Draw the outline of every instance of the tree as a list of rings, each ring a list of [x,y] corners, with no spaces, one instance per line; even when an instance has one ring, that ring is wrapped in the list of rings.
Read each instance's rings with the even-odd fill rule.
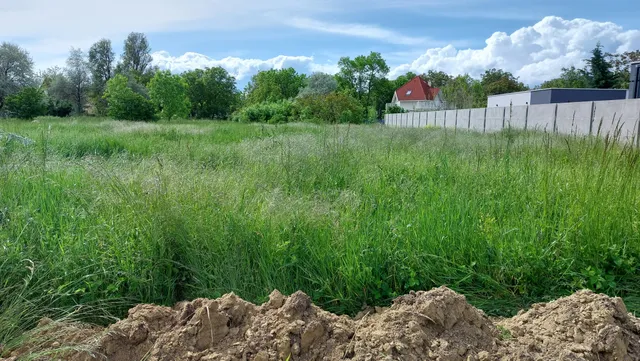
[[[108,115],[114,119],[123,120],[145,120],[143,121],[155,120],[155,108],[153,103],[142,95],[136,92],[130,87],[128,77],[118,74],[108,81],[105,93],[103,97],[107,100],[108,106]]]
[[[72,96],[74,108],[74,112],[77,114],[83,113],[87,98],[88,91],[90,84],[90,79],[88,63],[87,63],[84,52],[80,49],[76,49],[72,48],[66,63],[66,75],[72,90]]]
[[[191,105],[191,116],[200,119],[206,118],[211,119],[224,119],[228,118],[240,102],[238,91],[236,87],[235,78],[228,73],[224,68],[218,67],[213,68],[199,69],[186,72],[181,75],[188,85],[187,92]]]
[[[324,73],[318,72],[313,74],[306,79],[306,83],[305,87],[300,90],[298,97],[302,97],[310,95],[326,95],[331,93],[337,90],[338,84],[334,76]]]
[[[539,88],[589,88],[591,83],[588,71],[584,69],[579,69],[572,66],[569,68],[562,68],[562,72],[560,77],[547,81],[541,84]]]
[[[91,97],[98,114],[106,114],[106,102],[102,97],[106,87],[106,83],[114,76],[114,68],[115,54],[112,49],[111,41],[107,39],[102,39],[91,46],[89,51],[89,55],[88,59],[92,82],[91,93]]]
[[[47,111],[47,115],[62,117],[70,115],[73,111],[73,89],[71,84],[65,75],[64,71],[58,67],[52,67],[44,71],[41,75],[42,81],[40,86],[46,95]]]
[[[640,50],[633,51],[629,51],[621,53],[611,54],[612,53],[605,54],[612,67],[616,80],[615,88],[625,89],[629,89],[630,72],[629,65],[631,62],[640,61]]]
[[[142,75],[148,68],[153,60],[150,54],[151,50],[149,46],[148,41],[145,34],[142,33],[132,32],[128,36],[124,44],[124,51],[122,57],[122,68],[126,71],[131,71]]]
[[[301,108],[300,114],[301,120],[313,121],[332,124],[343,123],[362,123],[363,119],[363,108],[357,100],[348,94],[334,92],[325,95],[319,94],[303,96],[296,101],[298,106]]]
[[[22,88],[33,84],[33,62],[27,51],[14,44],[3,42],[0,46],[0,110],[4,105],[6,97],[10,95],[15,94]]]
[[[523,83],[518,81],[518,78],[514,77],[512,73],[498,69],[493,68],[484,72],[481,79],[481,84],[486,95],[494,95],[527,90],[527,87]]]
[[[247,86],[245,90],[248,104],[254,104],[264,102],[273,102],[282,100],[295,98],[300,90],[305,84],[306,75],[297,73],[292,67],[286,69],[262,71],[252,77],[251,81]]]
[[[361,103],[366,108],[370,106],[374,106],[374,92],[378,86],[385,85],[380,80],[385,78],[389,71],[389,67],[379,53],[375,52],[371,52],[368,56],[361,55],[352,60],[348,57],[344,57],[339,60],[340,71],[337,75],[338,84],[340,89],[355,96]],[[382,113],[383,107],[376,106],[378,114]]]
[[[426,81],[433,87],[438,88],[442,88],[446,86],[453,78],[445,72],[439,71],[429,70],[426,74],[422,74],[421,77]]]
[[[149,83],[149,94],[152,101],[160,112],[160,116],[164,119],[169,120],[176,117],[182,118],[186,118],[190,112],[191,106],[187,92],[188,85],[184,79],[178,75],[173,75],[168,71],[161,71],[156,73]]]
[[[589,68],[590,76],[592,80],[592,85],[594,88],[607,89],[613,88],[616,83],[616,78],[612,70],[612,66],[606,59],[601,45],[599,42],[593,50],[591,58],[586,60]]]
[[[124,51],[121,58],[121,62],[116,67],[115,73],[124,74],[134,78],[137,82],[146,86],[154,75],[160,69],[151,65],[153,59],[151,55],[151,49],[145,34],[141,33],[131,32],[125,41],[124,46]]]
[[[44,94],[40,89],[33,87],[25,87],[17,93],[6,97],[6,107],[10,114],[20,119],[31,120],[38,116],[44,115],[46,111],[46,106],[44,102]]]

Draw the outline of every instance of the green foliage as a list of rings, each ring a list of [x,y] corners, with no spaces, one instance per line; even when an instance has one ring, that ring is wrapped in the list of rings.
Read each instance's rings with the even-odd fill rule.
[[[104,96],[108,103],[108,115],[115,119],[122,120],[151,121],[155,120],[155,107],[153,103],[142,95],[134,91],[129,85],[129,79],[123,75],[117,75],[107,82],[107,87]]]
[[[266,71],[262,71],[252,77],[251,81],[246,87],[245,91],[247,104],[257,104],[267,102],[276,102],[295,98],[298,94],[300,90],[305,84],[306,75],[297,73],[293,67],[283,69],[273,69]]]
[[[587,69],[578,69],[573,66],[569,68],[562,68],[562,72],[560,77],[545,82],[540,85],[540,88],[590,88],[592,80],[590,79],[590,75]]]
[[[616,54],[607,53],[606,55],[607,61],[611,64],[616,80],[615,88],[624,89],[629,89],[630,73],[629,64],[632,62],[640,61],[640,50],[634,50],[621,53],[614,53]]]
[[[26,87],[16,94],[6,97],[6,108],[11,115],[18,118],[26,120],[33,120],[34,118],[45,114],[46,110],[46,106],[44,102],[44,95],[42,91],[33,87]]]
[[[358,101],[354,98],[346,94],[340,93],[332,93],[325,95],[310,95],[299,98],[296,102],[300,109],[300,114],[301,120],[312,121],[331,124],[344,123],[350,123],[355,124],[362,123],[363,119],[362,115],[364,111]]]
[[[379,52],[372,52],[367,56],[362,55],[351,59],[348,57],[341,58],[338,63],[340,71],[336,76],[338,83],[338,88],[342,91],[355,97],[365,109],[371,106],[375,107],[378,114],[382,114],[385,106],[379,101],[381,93],[386,93],[390,87],[385,78],[389,72],[389,68]]]
[[[176,117],[181,118],[186,118],[189,114],[191,106],[187,92],[188,86],[187,82],[180,75],[172,75],[170,71],[158,71],[149,83],[149,95],[151,99],[155,104],[161,117],[166,120],[170,120]]]
[[[446,86],[453,78],[453,77],[446,73],[441,71],[430,70],[425,74],[421,75],[421,77],[430,83],[434,87],[438,88],[442,88]]]
[[[499,69],[494,68],[484,72],[481,79],[481,84],[486,95],[494,95],[527,90],[527,87],[523,83],[518,81],[518,78],[514,77],[512,73]]]
[[[220,67],[213,67],[215,68],[198,69],[186,72],[182,75],[188,86],[187,90],[189,99],[191,104],[191,116],[200,119],[227,119],[239,104],[239,96],[234,77],[229,74],[226,70]]]
[[[68,81],[69,91],[73,105],[75,114],[82,114],[88,97],[88,93],[90,86],[90,74],[88,64],[84,52],[80,49],[72,48],[69,56],[66,62],[65,76]]]
[[[3,42],[0,45],[0,111],[5,103],[6,97],[15,94],[25,87],[32,85],[33,71],[33,62],[28,52],[24,49],[12,43]]]
[[[253,122],[275,124],[280,123],[284,123],[295,120],[294,113],[295,113],[293,100],[282,100],[277,102],[267,102],[248,105],[237,111],[233,114],[232,119],[233,121],[247,123]]]
[[[592,57],[586,60],[589,67],[590,75],[592,82],[591,86],[595,88],[608,89],[613,88],[616,83],[616,77],[612,70],[612,65],[608,62],[602,49],[602,46],[599,42],[596,47],[592,51]]]
[[[73,106],[70,102],[62,100],[56,100],[52,98],[48,98],[46,115],[57,117],[66,117],[70,115],[73,111]]]
[[[394,104],[394,105],[388,107],[386,111],[386,114],[391,114],[404,113],[408,112],[405,109],[399,106]]]
[[[103,97],[107,82],[113,77],[114,73],[115,54],[112,48],[110,39],[102,39],[91,46],[88,56],[88,64],[91,74],[92,83],[90,91],[90,98],[98,115],[106,115],[107,109],[107,104]]]
[[[305,87],[300,90],[298,97],[302,97],[314,95],[327,95],[337,90],[338,84],[334,76],[328,74],[322,73],[314,73],[309,77],[305,80],[306,84]]]

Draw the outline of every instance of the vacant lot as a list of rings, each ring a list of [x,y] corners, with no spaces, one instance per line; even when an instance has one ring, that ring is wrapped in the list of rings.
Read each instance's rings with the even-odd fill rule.
[[[121,122],[96,119],[44,120],[34,122],[0,121],[0,196],[0,312],[5,317],[24,317],[26,304],[60,308],[76,304],[97,305],[122,317],[129,306],[142,301],[169,305],[178,300],[220,296],[231,291],[250,301],[263,302],[274,288],[288,295],[300,289],[328,311],[354,314],[365,305],[383,305],[402,293],[445,285],[466,295],[469,302],[491,314],[508,315],[534,301],[546,301],[585,288],[622,297],[631,311],[640,311],[640,168],[638,151],[593,139],[577,139],[534,133],[473,134],[430,129],[397,129],[374,126],[323,126],[296,124],[275,126],[203,122],[160,124]],[[16,134],[34,141],[30,144],[6,133]]]

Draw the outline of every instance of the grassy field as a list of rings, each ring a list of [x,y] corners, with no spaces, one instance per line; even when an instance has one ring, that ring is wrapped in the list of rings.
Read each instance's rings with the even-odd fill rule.
[[[93,119],[56,120],[43,118],[35,122],[0,120],[0,202],[0,318],[19,320],[18,325],[48,312],[64,312],[79,303],[122,316],[131,304],[141,302],[167,303],[199,297],[216,297],[231,291],[251,301],[262,302],[275,287],[286,294],[301,289],[329,311],[354,314],[365,305],[385,305],[398,294],[445,285],[465,294],[470,302],[492,314],[509,314],[534,302],[548,300],[584,287],[623,297],[631,311],[640,311],[640,168],[638,151],[593,139],[575,139],[536,133],[473,134],[431,129],[398,129],[375,126],[264,125],[206,122],[150,124]],[[33,140],[33,145],[5,136],[10,132]]]

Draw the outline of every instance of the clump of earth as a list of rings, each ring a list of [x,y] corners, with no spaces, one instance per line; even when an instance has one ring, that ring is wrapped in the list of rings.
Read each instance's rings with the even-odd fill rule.
[[[300,291],[287,297],[275,290],[266,303],[260,306],[249,303],[230,293],[216,300],[202,299],[176,304],[173,308],[150,305],[138,305],[129,311],[128,317],[106,328],[43,319],[29,335],[33,341],[28,341],[19,349],[1,350],[0,361],[17,361],[22,359],[87,361],[94,360],[121,361],[141,360],[158,361],[180,360],[197,361],[217,360],[224,361],[247,360],[257,361],[296,360],[432,360],[440,361],[537,360],[640,361],[640,320],[629,313],[621,299],[585,291],[549,303],[533,305],[531,309],[512,318],[494,322],[481,311],[468,304],[465,298],[444,286],[427,292],[415,292],[397,298],[390,307],[363,312],[354,318],[332,314],[313,305],[309,297]]]

